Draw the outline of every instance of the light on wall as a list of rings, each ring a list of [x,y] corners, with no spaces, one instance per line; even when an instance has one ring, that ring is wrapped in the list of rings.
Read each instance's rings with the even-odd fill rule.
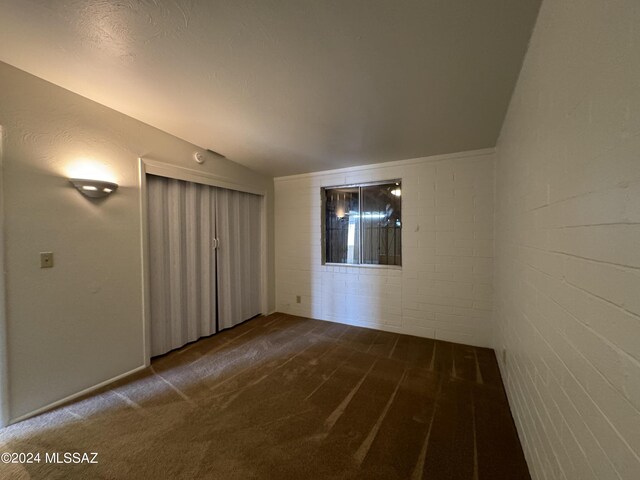
[[[72,178],[68,180],[74,185],[74,187],[84,195],[91,198],[99,198],[107,196],[116,190],[119,187],[116,183],[104,181],[87,179]]]

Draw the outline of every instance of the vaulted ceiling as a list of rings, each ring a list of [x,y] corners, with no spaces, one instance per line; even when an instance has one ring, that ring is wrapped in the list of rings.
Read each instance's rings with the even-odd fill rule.
[[[267,174],[275,176],[460,151],[494,146],[515,84],[539,6],[539,0],[107,0],[0,0],[0,56],[1,60],[195,144],[221,153],[230,159]]]

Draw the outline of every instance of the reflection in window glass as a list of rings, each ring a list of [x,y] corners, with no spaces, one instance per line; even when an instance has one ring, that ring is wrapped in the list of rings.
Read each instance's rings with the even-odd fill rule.
[[[325,262],[330,263],[346,263],[350,264],[359,263],[359,243],[360,239],[359,224],[359,188],[345,188],[325,189]]]
[[[328,188],[324,189],[325,240],[324,247],[324,259],[326,263],[389,265],[401,265],[401,183],[397,181],[390,181],[382,184]]]
[[[361,187],[362,203],[362,264],[393,265],[401,265],[401,190],[399,181],[387,184]]]

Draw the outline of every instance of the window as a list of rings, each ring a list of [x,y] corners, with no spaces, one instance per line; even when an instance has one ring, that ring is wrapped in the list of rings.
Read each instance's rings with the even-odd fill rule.
[[[381,183],[323,188],[324,228],[324,257],[324,263],[383,265],[401,265],[401,180],[394,180]]]

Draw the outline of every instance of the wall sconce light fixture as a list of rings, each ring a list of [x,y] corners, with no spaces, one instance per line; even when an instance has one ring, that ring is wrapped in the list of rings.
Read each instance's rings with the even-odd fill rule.
[[[91,198],[101,198],[107,196],[113,192],[119,187],[116,183],[96,180],[72,178],[68,180],[74,185],[74,187],[84,195]]]

